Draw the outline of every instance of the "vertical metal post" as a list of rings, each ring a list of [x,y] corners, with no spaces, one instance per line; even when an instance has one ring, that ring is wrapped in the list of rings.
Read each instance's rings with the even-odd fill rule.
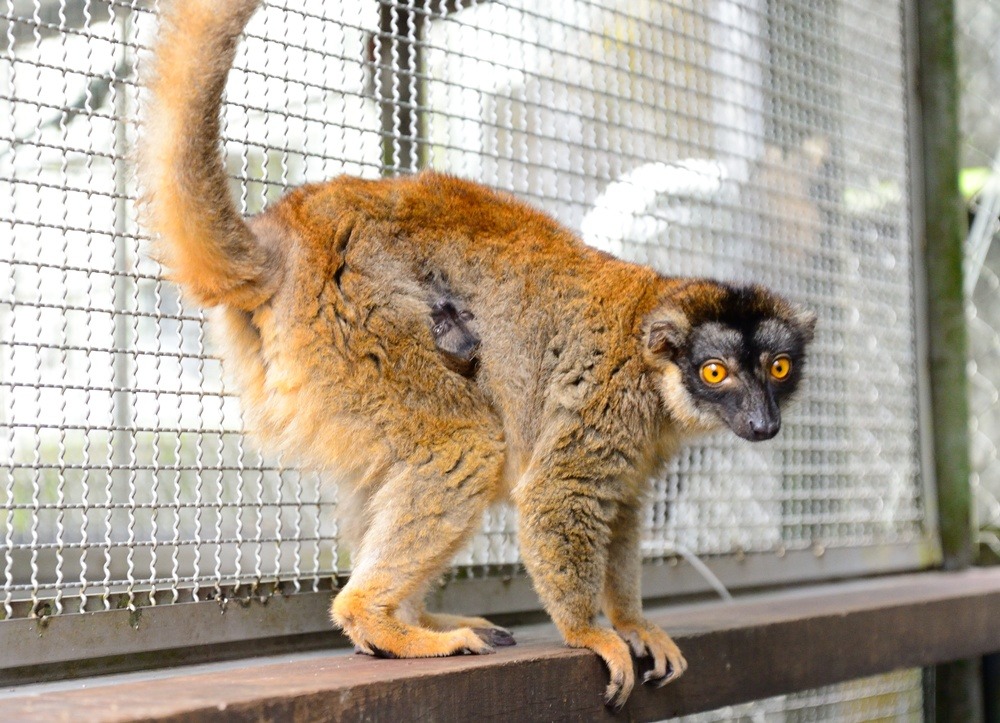
[[[935,720],[939,723],[981,723],[985,720],[984,715],[982,658],[970,658],[936,666],[935,671],[935,698],[934,702]]]
[[[129,345],[129,332],[127,321],[120,313],[127,310],[126,298],[131,294],[130,265],[127,242],[127,176],[126,159],[129,151],[126,131],[128,107],[127,89],[118,77],[112,80],[115,120],[114,132],[115,174],[115,213],[114,308],[116,313],[114,319],[114,346],[115,352],[113,362],[114,396],[114,430],[114,463],[116,467],[126,465],[128,443],[125,430],[131,422],[129,383],[129,361],[127,352]],[[128,9],[120,20],[121,53],[128,53]]]
[[[918,90],[921,109],[924,194],[923,254],[926,262],[929,336],[928,343],[933,419],[933,444],[945,569],[962,569],[970,566],[973,554],[966,367],[968,355],[963,288],[963,243],[967,221],[959,186],[959,129],[957,61],[954,40],[954,13],[952,0],[919,0],[918,5]]]
[[[963,245],[967,219],[959,187],[959,109],[954,0],[919,0],[917,4],[918,54],[917,83],[921,113],[924,221],[922,244],[926,266],[927,284],[928,343],[935,471],[944,568],[953,570],[967,568],[973,560],[973,537],[968,426],[969,415],[966,370],[968,354],[963,288]],[[969,659],[938,666],[935,671],[935,718],[939,721],[983,721],[981,659]]]
[[[1000,721],[1000,652],[983,657],[982,666],[984,715],[986,721]]]
[[[121,559],[115,559],[112,543],[128,523],[124,514],[113,509],[114,506],[129,499],[128,473],[133,440],[128,428],[132,425],[134,400],[131,390],[131,368],[129,350],[132,343],[130,319],[123,314],[128,311],[128,298],[135,293],[132,263],[128,240],[128,193],[126,160],[129,152],[127,133],[127,123],[129,108],[128,90],[123,77],[114,77],[111,82],[112,106],[114,110],[114,172],[115,194],[113,308],[113,359],[112,428],[109,438],[110,455],[106,487],[105,540],[108,545],[105,552],[103,593],[105,607],[109,606],[110,578],[120,574]],[[127,68],[131,12],[127,6],[112,13],[112,21],[120,27],[119,51],[124,55],[120,65]]]

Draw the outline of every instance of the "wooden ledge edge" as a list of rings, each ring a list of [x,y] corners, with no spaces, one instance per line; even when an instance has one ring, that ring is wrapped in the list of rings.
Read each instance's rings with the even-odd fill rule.
[[[144,675],[140,680],[82,680],[53,691],[52,686],[24,686],[0,698],[6,720],[181,721],[260,720],[409,720],[417,716],[434,720],[658,720],[891,671],[1000,652],[1000,567],[954,573],[930,572],[816,586],[743,597],[732,603],[712,602],[660,608],[646,612],[673,635],[691,664],[686,676],[658,691],[638,686],[625,709],[615,716],[600,704],[607,674],[596,655],[562,646],[552,626],[514,628],[519,644],[492,655],[420,660],[381,660],[340,652],[258,659],[193,672],[179,669]]]

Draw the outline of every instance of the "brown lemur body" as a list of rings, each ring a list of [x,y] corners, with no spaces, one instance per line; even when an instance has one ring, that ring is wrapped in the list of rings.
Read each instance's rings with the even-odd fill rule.
[[[669,277],[592,250],[548,216],[503,193],[438,173],[376,181],[345,177],[299,188],[250,221],[242,220],[230,196],[218,146],[221,97],[239,36],[259,0],[174,0],[165,12],[150,80],[151,100],[140,147],[150,229],[161,237],[158,255],[192,300],[218,308],[217,330],[227,367],[237,378],[249,424],[265,444],[319,468],[355,492],[360,537],[351,578],[333,602],[331,617],[362,651],[400,658],[486,652],[511,641],[508,634],[485,620],[427,613],[422,605],[426,590],[474,532],[485,508],[510,499],[518,510],[520,551],[542,601],[568,644],[592,649],[611,670],[607,701],[622,704],[635,684],[631,652],[654,659],[648,682],[663,683],[685,671],[686,662],[668,635],[642,617],[640,592],[640,512],[647,483],[685,436],[727,426],[748,439],[768,438],[778,431],[778,402],[795,389],[814,318],[764,289]],[[468,321],[467,310],[475,311],[474,353],[467,338],[442,342],[438,322]],[[448,363],[453,354],[474,357],[475,371]],[[603,609],[615,630],[602,628],[594,620]]]

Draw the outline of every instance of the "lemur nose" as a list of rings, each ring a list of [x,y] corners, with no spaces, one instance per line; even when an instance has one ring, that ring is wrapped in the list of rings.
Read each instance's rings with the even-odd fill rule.
[[[773,438],[778,432],[780,428],[780,421],[772,419],[750,418],[750,424],[751,432],[755,441],[761,441]]]

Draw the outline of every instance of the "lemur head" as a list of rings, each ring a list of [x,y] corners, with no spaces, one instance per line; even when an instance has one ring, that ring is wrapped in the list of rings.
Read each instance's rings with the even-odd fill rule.
[[[681,282],[663,300],[659,308],[646,320],[645,340],[650,362],[660,373],[659,388],[672,419],[689,431],[707,431],[726,425],[745,440],[758,441],[770,439],[778,433],[781,423],[780,405],[791,396],[799,384],[804,367],[806,347],[812,339],[816,315],[797,307],[761,286],[735,286],[708,280]]]

